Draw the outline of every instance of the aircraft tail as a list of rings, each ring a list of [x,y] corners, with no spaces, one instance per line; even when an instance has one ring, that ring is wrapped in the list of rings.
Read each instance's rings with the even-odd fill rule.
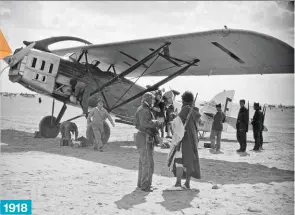
[[[208,102],[206,102],[201,110],[201,112],[210,117],[213,117],[216,112],[216,104],[221,104],[222,108],[222,110],[225,114],[226,116],[230,116],[232,109],[232,102],[234,97],[235,91],[233,90],[227,90],[229,91],[225,91],[221,92]],[[223,131],[226,131],[228,126],[225,122],[224,126]]]
[[[232,109],[232,101],[234,97],[235,91],[233,90],[228,90],[230,91],[225,91],[221,92],[208,102],[206,102],[201,110],[202,112],[207,113],[215,114],[216,112],[216,104],[220,104],[221,102],[223,112],[229,117]]]

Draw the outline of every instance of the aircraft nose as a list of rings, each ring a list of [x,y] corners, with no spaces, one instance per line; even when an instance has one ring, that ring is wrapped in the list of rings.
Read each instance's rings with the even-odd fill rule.
[[[13,55],[11,56],[5,57],[3,60],[12,68],[20,62],[29,52],[35,45],[36,44],[35,42],[33,43],[28,46],[24,48],[20,48],[16,50],[15,51]]]

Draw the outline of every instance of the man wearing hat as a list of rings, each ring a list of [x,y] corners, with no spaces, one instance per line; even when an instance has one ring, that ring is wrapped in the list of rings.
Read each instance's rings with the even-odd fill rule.
[[[152,112],[152,108],[154,104],[155,96],[150,92],[148,92],[143,95],[142,100],[142,104],[137,110],[134,123],[136,128],[139,131],[135,135],[136,146],[138,150],[139,154],[139,164],[138,179],[137,186],[142,190],[146,192],[152,192],[151,183],[152,185],[152,176],[154,171],[153,150],[154,152],[155,137],[154,132],[160,124],[160,122],[154,119],[154,116]]]
[[[237,139],[240,145],[240,149],[237,150],[237,152],[244,152],[246,151],[247,143],[247,136],[248,128],[249,114],[247,109],[245,106],[245,100],[243,99],[241,100],[240,101],[240,108],[236,124],[236,128],[237,132],[236,131],[237,137]]]
[[[90,133],[91,133],[90,130],[91,128],[94,134],[95,140],[94,146],[94,150],[98,150],[102,152],[103,150],[102,136],[104,132],[104,128],[103,124],[106,119],[108,119],[111,123],[114,128],[115,125],[112,118],[105,108],[103,108],[103,99],[100,97],[98,97],[97,105],[98,106],[90,110],[88,117],[87,118],[87,129],[86,133],[88,141],[89,140],[91,140]]]
[[[221,142],[221,136],[223,128],[223,124],[225,121],[225,117],[226,117],[224,113],[222,112],[221,108],[221,104],[217,104],[216,106],[217,112],[214,116],[212,125],[210,137],[211,143],[211,147],[212,149],[216,149],[216,152],[220,152]],[[215,147],[215,144],[215,136],[217,136],[217,143]]]
[[[258,151],[260,147],[260,133],[262,129],[261,127],[262,125],[262,118],[261,114],[259,110],[259,103],[255,103],[254,101],[254,108],[255,112],[251,123],[253,126],[253,133],[255,141],[255,145],[253,149],[254,151]]]

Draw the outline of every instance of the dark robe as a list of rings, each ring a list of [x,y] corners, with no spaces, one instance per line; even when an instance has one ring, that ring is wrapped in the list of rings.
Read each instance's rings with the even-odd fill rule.
[[[198,123],[199,114],[198,116],[198,114],[194,109],[186,126],[184,136],[182,140],[182,162],[183,166],[186,170],[186,174],[190,174],[190,176],[194,178],[199,179],[201,178],[200,167],[198,152],[197,145],[198,138],[197,135],[197,128],[196,123]],[[190,106],[188,105],[184,105],[178,115],[181,119],[183,123],[184,124],[188,115],[190,111]],[[185,179],[185,172],[183,176]]]

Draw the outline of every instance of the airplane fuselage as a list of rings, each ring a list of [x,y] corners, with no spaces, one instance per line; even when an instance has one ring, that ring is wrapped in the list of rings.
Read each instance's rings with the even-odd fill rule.
[[[100,86],[115,77],[116,74],[109,72],[104,72],[97,67],[89,63],[87,68],[91,71],[91,75],[87,70],[85,64],[80,63],[72,59],[67,56],[61,57],[54,54],[32,49],[20,62],[9,70],[9,77],[10,81],[19,83],[26,88],[37,93],[54,98],[59,101],[72,106],[80,107],[81,104],[70,102],[71,90],[70,80],[75,77],[79,81],[84,83],[88,86],[91,85],[94,91]],[[120,97],[126,87],[134,83],[125,78],[121,78],[119,81],[121,85],[121,93],[119,84],[115,84],[103,90],[107,94],[108,91],[114,91],[112,95],[116,94],[118,99]],[[132,116],[135,112],[128,111],[118,108],[114,112],[124,116]],[[89,108],[96,106],[96,101],[95,94],[89,98]],[[111,95],[106,95],[107,99],[110,103],[114,103]],[[139,90],[144,90],[141,86],[135,84],[133,87]],[[140,105],[137,101],[138,105],[134,104],[135,108]]]

